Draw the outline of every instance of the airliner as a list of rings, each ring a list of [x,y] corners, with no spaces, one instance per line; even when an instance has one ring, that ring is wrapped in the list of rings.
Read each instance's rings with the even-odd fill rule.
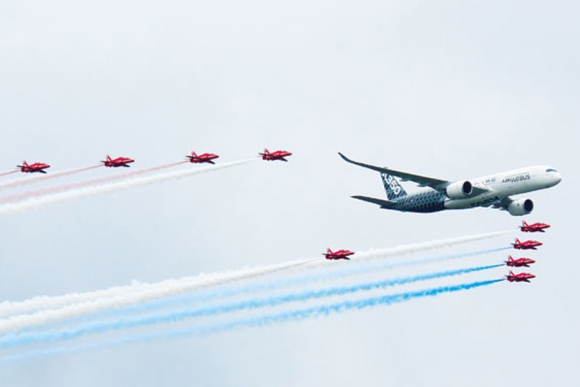
[[[379,205],[383,209],[395,210],[405,212],[428,213],[451,209],[465,209],[479,207],[489,207],[507,211],[513,216],[522,216],[531,213],[534,207],[534,202],[530,198],[514,199],[511,196],[553,187],[559,183],[562,179],[561,175],[553,168],[548,166],[533,166],[468,180],[452,181],[437,179],[367,164],[351,160],[339,152],[340,157],[350,163],[379,172],[387,195],[387,200],[364,196],[352,196],[353,198]],[[411,181],[422,187],[428,187],[408,195],[397,179],[397,177],[404,181]]]

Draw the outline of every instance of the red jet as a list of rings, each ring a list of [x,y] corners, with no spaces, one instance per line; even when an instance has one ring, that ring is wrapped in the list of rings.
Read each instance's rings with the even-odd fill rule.
[[[16,167],[20,168],[20,171],[24,173],[36,173],[36,172],[45,174],[47,173],[44,169],[50,168],[49,164],[37,162],[38,163],[29,164],[25,161],[23,161],[23,165],[19,165]]]
[[[506,265],[510,267],[529,267],[529,265],[535,263],[535,260],[528,258],[523,258],[514,259],[510,254],[507,261],[505,261]]]
[[[268,149],[264,149],[264,153],[259,153],[259,157],[261,155],[263,160],[271,161],[276,160],[289,161],[284,158],[292,155],[292,153],[287,151],[282,150],[278,150],[273,152],[269,152]]]
[[[512,244],[514,248],[514,249],[523,250],[537,250],[536,247],[543,245],[543,243],[538,241],[530,240],[525,241],[523,242],[516,238],[515,241],[516,242]]]
[[[106,161],[100,161],[105,164],[103,165],[106,167],[131,167],[127,164],[135,162],[134,161],[136,160],[130,158],[124,157],[120,157],[113,159],[108,155],[106,157]]]
[[[328,248],[326,253],[321,254],[324,255],[327,260],[339,260],[341,259],[350,260],[349,256],[354,254],[355,253],[349,250],[338,250],[333,252],[330,248]]]
[[[191,155],[192,156],[184,156],[189,159],[191,163],[208,163],[215,164],[212,160],[219,158],[219,155],[210,153],[205,153],[198,155],[197,155],[194,150]]]
[[[520,227],[521,231],[524,232],[546,232],[543,230],[552,227],[548,224],[544,223],[538,223],[528,224],[527,222],[523,221],[521,226]]]
[[[506,276],[506,279],[510,282],[531,282],[528,280],[537,277],[533,274],[527,273],[523,273],[515,274],[511,271],[510,271],[509,275]]]

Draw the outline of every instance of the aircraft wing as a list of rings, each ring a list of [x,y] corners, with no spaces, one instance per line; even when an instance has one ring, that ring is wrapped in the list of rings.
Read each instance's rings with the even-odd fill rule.
[[[508,206],[514,201],[511,197],[508,196],[494,202],[492,205],[493,208],[498,209],[503,211],[507,210]]]
[[[354,161],[348,158],[339,152],[341,158],[350,163],[363,167],[398,177],[403,181],[412,181],[416,183],[422,187],[429,187],[439,191],[443,192],[448,185],[453,184],[450,181],[427,177],[423,176],[395,170],[387,168],[379,167],[359,162]]]

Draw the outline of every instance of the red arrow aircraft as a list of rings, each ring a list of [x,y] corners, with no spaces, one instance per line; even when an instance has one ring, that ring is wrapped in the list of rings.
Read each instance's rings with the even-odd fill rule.
[[[524,232],[545,232],[544,230],[551,227],[549,224],[543,223],[539,223],[528,224],[527,222],[523,221],[521,226],[520,227],[521,231]]]
[[[262,156],[262,159],[265,160],[271,161],[276,160],[289,161],[284,158],[292,155],[292,153],[287,151],[282,150],[278,150],[273,152],[269,152],[268,149],[264,149],[264,153],[259,153],[259,156]]]
[[[350,260],[349,256],[354,254],[355,253],[349,250],[338,250],[333,252],[330,248],[328,248],[326,253],[321,254],[324,255],[326,259],[331,260],[337,260],[341,259]]]
[[[537,277],[533,274],[527,273],[523,273],[515,274],[511,271],[510,271],[509,275],[506,276],[506,279],[510,282],[531,282],[528,280]]]
[[[100,161],[103,162],[105,167],[131,167],[127,164],[135,162],[134,161],[136,160],[130,158],[124,157],[118,157],[114,159],[112,159],[108,154],[106,157],[106,161]]]
[[[507,261],[505,261],[506,265],[510,267],[529,267],[529,265],[535,263],[535,260],[528,258],[523,258],[514,259],[510,254]]]
[[[543,243],[538,241],[531,240],[523,241],[523,242],[516,238],[515,243],[512,244],[514,248],[514,249],[523,250],[528,250],[532,249],[533,250],[537,250],[536,247],[543,245]]]
[[[16,167],[20,168],[20,171],[24,173],[34,173],[36,172],[46,174],[47,172],[43,169],[47,169],[51,166],[48,164],[37,162],[38,163],[29,164],[25,161],[23,161],[23,165],[19,165]]]
[[[219,158],[219,155],[210,153],[205,153],[198,155],[197,155],[194,150],[190,156],[184,156],[189,159],[191,163],[208,163],[215,164],[212,160]]]

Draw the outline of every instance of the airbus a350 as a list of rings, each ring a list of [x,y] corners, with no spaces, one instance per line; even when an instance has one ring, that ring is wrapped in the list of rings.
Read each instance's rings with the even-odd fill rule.
[[[534,207],[533,201],[528,198],[515,199],[511,196],[553,187],[561,181],[562,177],[554,168],[547,166],[536,166],[524,168],[468,180],[451,181],[428,177],[376,166],[354,161],[339,153],[344,160],[353,164],[379,172],[387,195],[387,199],[382,199],[358,195],[353,198],[379,205],[383,209],[396,210],[406,212],[428,213],[451,209],[463,209],[479,207],[488,207],[506,210],[513,216],[519,216],[531,213]],[[429,187],[409,194],[402,187],[397,178],[403,181],[411,181],[422,187]]]

